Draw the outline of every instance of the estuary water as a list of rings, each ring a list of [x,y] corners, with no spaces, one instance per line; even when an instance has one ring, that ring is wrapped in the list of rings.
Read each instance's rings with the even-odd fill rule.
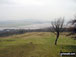
[[[43,23],[39,24],[32,24],[26,25],[14,26],[7,26],[9,25],[5,26],[0,26],[0,30],[7,29],[38,29],[50,27],[52,25],[49,23]]]

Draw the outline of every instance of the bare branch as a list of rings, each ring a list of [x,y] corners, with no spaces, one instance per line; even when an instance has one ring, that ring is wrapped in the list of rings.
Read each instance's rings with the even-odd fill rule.
[[[51,22],[52,27],[51,25],[51,31],[56,34],[55,46],[57,43],[57,41],[59,37],[61,31],[62,32],[63,32],[64,22],[64,18],[58,18],[59,19]]]

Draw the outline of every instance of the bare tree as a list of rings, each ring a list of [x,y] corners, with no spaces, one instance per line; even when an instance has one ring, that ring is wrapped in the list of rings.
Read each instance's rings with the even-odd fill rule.
[[[51,26],[51,31],[56,34],[55,46],[56,44],[57,46],[57,41],[59,37],[61,31],[62,33],[64,31],[63,27],[64,23],[64,18],[57,18],[59,19],[51,22],[52,28]]]
[[[69,21],[70,27],[69,26],[69,31],[70,31],[72,32],[68,34],[68,36],[71,35],[75,35],[76,33],[76,16],[74,16],[73,20]],[[75,38],[76,38],[76,36],[72,37]]]

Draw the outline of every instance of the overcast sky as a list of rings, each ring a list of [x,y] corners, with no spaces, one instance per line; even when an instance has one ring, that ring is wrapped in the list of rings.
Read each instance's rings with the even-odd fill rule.
[[[61,17],[65,17],[66,19],[70,19],[74,16],[72,15],[75,15],[76,11],[76,0],[0,0],[0,20],[15,20],[28,19],[43,20],[53,20],[55,18]]]

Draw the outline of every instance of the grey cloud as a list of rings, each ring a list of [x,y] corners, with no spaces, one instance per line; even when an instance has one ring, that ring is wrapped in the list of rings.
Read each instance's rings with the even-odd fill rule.
[[[9,0],[0,0],[0,4],[4,4],[9,3]]]
[[[39,5],[40,3],[39,7],[36,3],[36,1],[32,0],[34,1],[30,0],[28,1],[27,3],[27,0],[0,0],[0,19],[38,19],[42,20],[40,19],[44,20],[45,18],[45,20],[54,18],[62,16],[60,17],[63,17],[64,16],[68,18],[69,19],[72,15],[73,17],[74,12],[76,12],[76,3],[75,2],[76,0],[40,0],[40,1]],[[34,2],[34,5],[29,4],[32,3],[30,2],[29,1],[32,1],[33,4]],[[41,2],[42,4],[44,1],[44,5],[41,6]],[[19,5],[20,1],[22,1],[21,4],[20,3]]]
[[[13,0],[0,0],[0,4],[15,4],[11,1]]]

